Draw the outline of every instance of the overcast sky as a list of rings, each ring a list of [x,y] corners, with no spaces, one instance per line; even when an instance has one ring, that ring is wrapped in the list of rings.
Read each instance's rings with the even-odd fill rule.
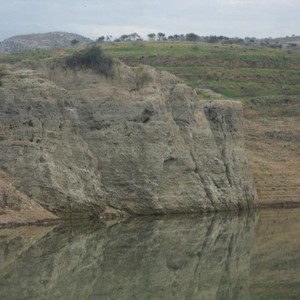
[[[93,39],[103,35],[111,35],[115,37],[136,32],[143,36],[153,32],[162,32],[168,35],[173,34],[183,34],[193,32],[200,35],[223,35],[231,37],[277,37],[294,35],[300,35],[300,0],[171,0],[34,0],[0,0],[0,41],[14,35],[55,31],[63,31],[77,33]]]

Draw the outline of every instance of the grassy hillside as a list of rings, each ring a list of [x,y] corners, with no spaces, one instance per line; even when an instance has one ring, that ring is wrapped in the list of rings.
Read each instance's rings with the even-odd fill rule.
[[[176,75],[181,78],[188,84],[195,88],[203,88],[210,89],[229,98],[247,99],[252,98],[272,98],[279,95],[300,97],[300,52],[262,47],[255,48],[236,45],[220,45],[204,43],[184,42],[157,41],[155,42],[116,42],[100,44],[107,54],[120,59],[127,64],[133,66],[140,64],[145,64],[153,66],[159,70],[165,70]],[[41,60],[65,55],[79,48],[78,47],[68,49],[32,51],[18,54],[0,55],[0,62],[16,63],[21,61],[31,63]]]
[[[207,88],[230,98],[246,98],[269,97],[282,95],[287,96],[300,96],[300,52],[264,47],[250,47],[235,45],[220,45],[204,43],[184,42],[157,41],[155,42],[124,42],[100,43],[101,47],[109,54],[120,59],[129,65],[145,64],[153,66],[159,70],[166,70],[176,75],[193,87]],[[0,55],[0,61],[15,63],[20,61],[34,62],[41,60],[64,55],[78,48],[69,49],[32,51],[18,54]]]
[[[132,43],[129,42],[125,43],[106,43],[101,46],[111,55],[119,58],[126,63],[130,65],[145,64],[151,65],[160,70],[166,70],[178,76],[183,79],[190,85],[194,87],[207,88],[231,98],[247,98],[284,95],[287,96],[295,95],[300,96],[300,52],[262,47],[253,48],[249,47],[234,45],[217,45],[205,43],[181,42],[152,42]]]

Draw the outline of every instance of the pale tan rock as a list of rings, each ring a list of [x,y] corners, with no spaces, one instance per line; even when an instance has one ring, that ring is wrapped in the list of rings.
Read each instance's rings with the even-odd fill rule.
[[[55,215],[45,209],[40,205],[34,201],[28,198],[28,196],[21,192],[17,190],[14,186],[14,181],[8,176],[2,172],[0,172],[0,227],[14,226],[25,225],[35,223],[47,223],[59,220]]]
[[[117,214],[185,213],[245,208],[256,206],[256,196],[244,151],[242,105],[237,101],[200,101],[195,92],[174,76],[165,72],[156,72],[153,68],[145,66],[130,68],[116,60],[112,77],[106,77],[95,73],[91,70],[73,70],[55,66],[43,66],[38,71],[28,70],[12,71],[0,89],[0,169],[19,179],[18,187],[30,197],[52,212],[59,214],[86,215],[99,216],[107,211]]]

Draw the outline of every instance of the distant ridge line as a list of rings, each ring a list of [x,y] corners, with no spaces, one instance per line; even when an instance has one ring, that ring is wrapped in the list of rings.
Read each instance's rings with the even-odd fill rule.
[[[72,45],[72,43],[81,44],[87,44],[92,42],[92,40],[78,34],[72,33],[63,32],[57,31],[59,32],[37,33],[22,35],[18,35],[8,38],[1,42],[0,47],[0,53],[5,54],[22,52],[36,50],[42,50],[56,48],[63,48],[68,47]]]

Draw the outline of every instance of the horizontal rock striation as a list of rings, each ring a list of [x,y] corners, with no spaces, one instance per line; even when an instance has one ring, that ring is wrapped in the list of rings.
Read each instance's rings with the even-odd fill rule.
[[[5,227],[25,225],[32,224],[44,224],[56,221],[58,221],[58,217],[46,210],[37,203],[31,199],[23,193],[19,191],[13,186],[12,179],[8,176],[2,172],[0,172],[0,228]]]
[[[17,179],[16,187],[50,211],[62,215],[81,215],[98,216],[102,214],[147,214],[200,212],[251,208],[256,205],[256,196],[244,151],[243,130],[243,116],[241,103],[232,101],[199,101],[194,91],[168,72],[157,72],[152,68],[145,66],[130,68],[116,60],[111,76],[104,76],[87,69],[73,70],[59,66],[46,65],[37,70],[23,70],[12,71],[4,78],[0,93],[0,170]]]

